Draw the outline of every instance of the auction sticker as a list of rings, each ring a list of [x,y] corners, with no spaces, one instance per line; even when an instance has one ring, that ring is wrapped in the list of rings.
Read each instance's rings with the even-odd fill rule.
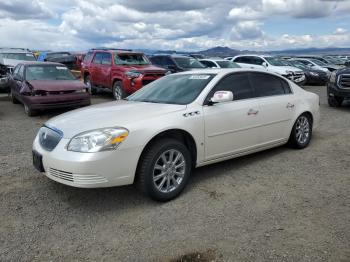
[[[209,79],[210,75],[191,75],[189,79],[204,80]]]

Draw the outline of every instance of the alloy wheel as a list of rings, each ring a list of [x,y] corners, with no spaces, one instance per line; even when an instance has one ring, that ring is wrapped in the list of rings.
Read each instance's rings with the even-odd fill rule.
[[[296,138],[299,144],[304,144],[308,141],[310,134],[310,124],[308,118],[305,116],[300,116],[296,124]]]
[[[153,182],[155,186],[160,192],[164,193],[168,193],[174,190],[179,187],[182,182],[185,175],[186,169],[186,163],[185,159],[183,155],[179,150],[172,149],[162,153],[155,163],[153,170]]]

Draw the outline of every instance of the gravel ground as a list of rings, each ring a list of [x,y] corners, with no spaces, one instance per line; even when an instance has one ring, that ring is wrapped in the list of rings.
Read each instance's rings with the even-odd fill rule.
[[[197,169],[193,175],[188,186],[180,197],[168,203],[156,203],[139,194],[132,186],[103,189],[76,189],[56,183],[35,171],[31,162],[31,144],[39,127],[50,117],[63,111],[57,111],[32,118],[25,116],[22,105],[12,105],[6,96],[0,97],[0,185],[0,261],[211,261],[350,261],[350,103],[337,110],[326,105],[325,87],[313,87],[307,88],[321,96],[321,126],[314,133],[313,141],[307,149],[299,151],[281,147],[252,155]],[[94,103],[111,100],[110,95],[100,95],[92,99]]]

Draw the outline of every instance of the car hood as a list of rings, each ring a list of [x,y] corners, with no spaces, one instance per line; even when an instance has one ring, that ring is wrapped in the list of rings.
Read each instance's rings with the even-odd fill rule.
[[[322,66],[325,68],[330,68],[336,70],[344,68],[342,67],[344,66],[335,65],[329,64],[331,65]]]
[[[167,71],[162,68],[152,65],[123,65],[123,69],[126,71],[130,71],[133,70],[138,71],[142,73],[157,72],[165,73]]]
[[[272,68],[280,74],[286,74],[288,70],[289,71],[296,73],[300,73],[304,72],[300,69],[295,67],[289,66],[275,66]]]
[[[80,90],[87,87],[79,80],[29,80],[28,83],[32,86],[34,90],[53,91],[61,91],[76,90]]]
[[[100,128],[109,127],[123,127],[128,128],[129,124],[159,116],[178,111],[185,110],[187,105],[161,104],[155,103],[137,102],[121,100],[123,101],[116,101],[104,103],[79,109],[65,113],[49,120],[46,124],[47,126],[51,126],[60,130],[63,132],[65,138],[71,138],[80,133],[83,132]]]

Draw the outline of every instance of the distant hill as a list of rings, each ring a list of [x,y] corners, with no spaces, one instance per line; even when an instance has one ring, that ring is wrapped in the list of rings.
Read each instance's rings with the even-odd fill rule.
[[[219,47],[216,47],[201,51],[197,52],[195,52],[209,57],[216,57],[214,56],[222,57],[235,56],[241,53],[241,51],[227,47],[217,46]]]

